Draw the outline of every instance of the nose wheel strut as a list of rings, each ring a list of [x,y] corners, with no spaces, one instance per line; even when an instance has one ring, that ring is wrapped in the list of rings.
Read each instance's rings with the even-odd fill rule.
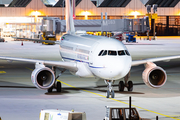
[[[112,85],[114,82],[114,80],[104,80],[105,82],[108,86],[107,87],[108,89],[106,94],[106,98],[109,98],[111,95],[111,98],[114,98],[115,97],[114,90],[111,89],[113,88]]]

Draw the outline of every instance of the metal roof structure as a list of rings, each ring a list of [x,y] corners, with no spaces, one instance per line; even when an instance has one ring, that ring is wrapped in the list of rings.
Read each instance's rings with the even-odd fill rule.
[[[126,7],[131,0],[104,0],[100,5],[99,7]]]
[[[180,0],[150,0],[144,5],[150,5],[157,4],[159,8],[160,7],[175,7],[178,3]]]
[[[9,5],[8,7],[25,7],[32,1],[30,0],[13,0]]]
[[[157,4],[159,8],[160,7],[175,7],[178,3],[180,0],[140,0],[146,7],[146,5],[150,5],[152,6],[153,4]],[[105,0],[97,7],[126,7],[131,1],[132,0]],[[0,7],[6,7],[3,4],[9,4],[8,8],[9,7],[25,7],[33,0],[0,0],[0,4],[2,4]],[[64,0],[58,0],[60,1],[54,0],[40,0],[48,7],[65,7],[65,2],[63,3]],[[81,1],[83,0],[76,0],[76,7]],[[93,4],[96,4],[96,0],[92,1],[93,0],[89,0],[93,2]]]
[[[64,1],[66,0],[60,0],[52,7],[65,7],[65,2]],[[75,6],[76,5],[77,6],[82,0],[76,0]],[[64,2],[64,3],[63,4],[63,2]]]

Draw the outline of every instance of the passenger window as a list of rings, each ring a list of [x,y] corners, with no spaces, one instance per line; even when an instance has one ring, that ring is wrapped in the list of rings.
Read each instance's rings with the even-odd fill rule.
[[[104,50],[101,50],[98,56],[101,56]]]
[[[126,49],[125,51],[128,56],[130,56],[130,54]]]
[[[116,56],[118,54],[116,53],[118,52],[114,51],[109,50],[108,53],[108,55],[111,55]]]
[[[102,55],[103,56],[107,55],[107,50],[105,50]]]
[[[122,51],[118,51],[118,55],[121,56],[121,55],[125,55],[125,54],[124,50],[120,50]]]

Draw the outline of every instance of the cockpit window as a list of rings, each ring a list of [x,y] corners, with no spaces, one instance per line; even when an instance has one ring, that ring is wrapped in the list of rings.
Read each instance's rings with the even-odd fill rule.
[[[130,56],[129,52],[126,50],[112,51],[114,50],[101,50],[98,55],[99,56],[103,56],[107,55],[112,56],[118,56],[116,55],[121,56],[126,55]]]
[[[117,51],[108,50],[108,55],[111,55],[116,56],[117,55]]]
[[[107,55],[107,50],[105,50],[102,55],[103,56]]]
[[[130,54],[126,49],[125,51],[128,56],[130,56]]]
[[[125,55],[125,54],[124,50],[120,50],[119,52],[118,50],[118,55],[121,56],[121,55]]]
[[[104,50],[101,50],[98,56],[101,56]]]

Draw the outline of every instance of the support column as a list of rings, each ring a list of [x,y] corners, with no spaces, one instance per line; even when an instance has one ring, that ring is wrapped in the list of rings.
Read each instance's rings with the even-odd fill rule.
[[[169,16],[166,16],[166,35],[169,35]]]

